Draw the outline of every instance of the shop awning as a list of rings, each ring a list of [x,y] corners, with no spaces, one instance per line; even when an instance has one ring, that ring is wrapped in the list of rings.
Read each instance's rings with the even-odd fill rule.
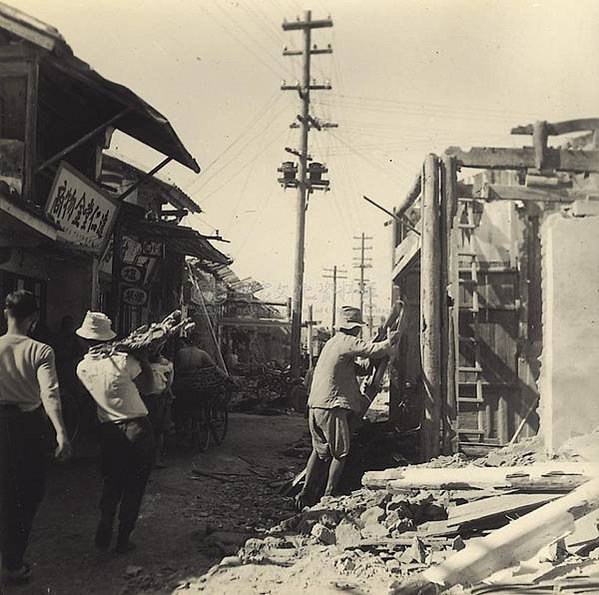
[[[147,185],[151,185],[157,189],[171,205],[177,208],[185,209],[192,213],[202,213],[201,208],[186,194],[176,186],[165,181],[154,175],[144,183]],[[112,172],[129,175],[134,179],[142,179],[147,173],[118,157],[107,152],[103,152],[102,182],[110,183],[104,178]]]
[[[166,223],[150,222],[143,220],[141,221],[132,221],[127,223],[127,232],[145,239],[152,239],[164,242],[168,249],[175,253],[195,257],[213,265],[227,266],[232,263],[231,259],[217,249],[197,231],[187,227]]]
[[[186,149],[168,121],[163,115],[125,86],[106,79],[92,69],[90,65],[76,57],[58,30],[28,15],[0,2],[0,27],[48,51],[48,55],[41,62],[42,69],[59,74],[66,82],[65,91],[94,106],[101,121],[106,121],[126,108],[130,110],[113,125],[120,130],[198,173],[200,169],[198,164]]]
[[[15,200],[5,195],[0,192],[0,234],[4,241],[8,242],[9,247],[14,247],[26,245],[36,245],[48,240],[56,241],[58,232],[58,228],[40,209],[19,199]]]

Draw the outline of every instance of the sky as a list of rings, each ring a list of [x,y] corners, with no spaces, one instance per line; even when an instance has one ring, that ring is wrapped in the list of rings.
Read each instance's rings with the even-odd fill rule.
[[[233,268],[241,278],[253,278],[266,286],[259,296],[282,301],[291,295],[295,244],[295,190],[283,191],[277,181],[279,164],[292,158],[283,148],[298,148],[298,131],[289,128],[300,109],[297,93],[280,91],[281,81],[293,83],[301,77],[301,58],[281,56],[284,47],[301,49],[301,32],[285,33],[280,25],[311,8],[314,18],[332,17],[334,27],[314,31],[313,42],[321,47],[331,44],[334,54],[313,57],[312,74],[318,83],[329,79],[333,90],[313,92],[312,115],[339,124],[339,128],[310,133],[310,156],[328,166],[331,191],[312,194],[307,211],[305,305],[313,304],[316,319],[328,324],[332,297],[330,281],[323,279],[324,269],[335,265],[347,271],[347,281],[340,282],[338,304],[357,304],[356,238],[363,233],[372,238],[367,255],[373,267],[365,271],[372,286],[375,316],[385,315],[389,305],[391,257],[390,227],[384,227],[387,216],[361,199],[366,194],[390,210],[407,193],[427,153],[444,151],[447,146],[518,146],[531,143],[529,138],[509,136],[510,127],[542,119],[550,121],[597,116],[599,60],[599,2],[592,0],[561,1],[503,0],[369,0],[312,0],[308,5],[299,0],[105,0],[96,3],[79,0],[8,0],[14,6],[58,28],[77,55],[108,79],[125,84],[165,115],[202,168],[199,176],[177,164],[170,164],[160,175],[182,187],[205,212],[186,218],[185,223],[211,236],[217,231],[231,242],[215,245],[235,259]],[[132,162],[149,169],[163,159],[159,154],[122,134],[114,134],[112,148]]]

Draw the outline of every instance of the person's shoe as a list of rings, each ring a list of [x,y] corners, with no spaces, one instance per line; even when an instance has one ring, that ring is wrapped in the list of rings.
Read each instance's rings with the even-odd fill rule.
[[[23,564],[20,569],[16,570],[11,570],[3,569],[2,574],[2,582],[9,584],[23,584],[29,582],[32,577],[31,567],[27,564]]]
[[[97,548],[103,550],[107,550],[110,546],[112,539],[112,535],[113,529],[112,524],[102,520],[98,524],[95,536],[95,544]]]
[[[113,552],[117,554],[125,554],[130,552],[136,549],[137,545],[128,538],[121,538],[117,539],[117,543],[115,548],[114,548]]]

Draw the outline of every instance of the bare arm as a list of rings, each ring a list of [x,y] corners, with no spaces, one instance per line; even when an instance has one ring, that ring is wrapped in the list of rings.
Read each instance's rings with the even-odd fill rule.
[[[56,457],[67,458],[70,456],[70,445],[62,414],[59,386],[56,370],[54,352],[49,347],[37,369],[37,378],[40,389],[40,396],[44,409],[54,428],[56,433],[56,438],[58,446],[56,450]]]
[[[153,372],[146,354],[135,357],[140,366],[141,372],[133,379],[141,395],[153,394],[154,384],[154,379]]]

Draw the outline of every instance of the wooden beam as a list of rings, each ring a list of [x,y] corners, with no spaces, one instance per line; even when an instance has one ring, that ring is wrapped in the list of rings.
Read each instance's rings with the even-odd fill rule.
[[[599,130],[599,118],[584,118],[582,119],[578,119],[565,121],[554,123],[545,123],[546,130],[548,135],[560,135],[575,132]],[[534,130],[534,123],[522,126],[513,127],[510,134],[519,135],[532,135]]]
[[[429,569],[423,573],[422,577],[434,585],[441,586],[443,590],[457,584],[466,586],[478,583],[497,571],[514,565],[535,555],[542,547],[551,543],[574,530],[574,521],[599,508],[599,477],[581,486],[569,494],[551,502],[497,530],[482,539],[473,542],[438,566]],[[410,593],[401,589],[395,593]]]
[[[399,245],[394,249],[394,264],[392,274],[392,280],[395,281],[402,273],[406,268],[414,259],[420,251],[421,241],[420,236],[414,232],[410,231]]]
[[[528,202],[557,202],[570,203],[578,199],[585,199],[587,195],[581,192],[566,188],[534,188],[521,185],[513,185],[483,184],[480,190],[479,197],[488,200],[510,200]]]
[[[422,180],[421,223],[422,227],[421,244],[420,289],[420,346],[422,365],[422,378],[424,393],[424,412],[421,436],[421,455],[424,460],[429,460],[439,455],[441,451],[441,426],[442,406],[441,383],[442,376],[441,353],[441,252],[439,190],[440,186],[439,173],[439,160],[436,155],[430,154],[425,158]]]
[[[562,491],[562,488],[571,489],[599,475],[599,463],[590,463],[548,462],[529,466],[509,467],[483,467],[469,466],[461,468],[443,468],[439,469],[412,467],[389,469],[382,471],[371,471],[364,474],[361,484],[370,488],[386,488],[392,491],[418,489],[458,489],[495,488],[508,489],[525,487],[535,492],[535,486],[541,486],[541,491]]]
[[[536,154],[534,148],[530,147],[517,148],[475,147],[467,151],[457,147],[449,147],[445,153],[456,157],[459,166],[480,169],[506,169],[510,170],[536,168]],[[581,173],[590,172],[599,173],[599,151],[594,151],[548,148],[546,152],[544,167],[556,171],[567,171],[575,173]]]
[[[454,319],[456,294],[459,290],[457,275],[458,262],[454,242],[454,235],[455,219],[457,211],[457,165],[454,157],[445,155],[442,159],[442,171],[440,201],[441,221],[441,312],[442,333],[441,338],[443,416],[443,454],[450,454],[459,450],[459,439],[457,429],[457,354],[454,333],[456,328]]]

